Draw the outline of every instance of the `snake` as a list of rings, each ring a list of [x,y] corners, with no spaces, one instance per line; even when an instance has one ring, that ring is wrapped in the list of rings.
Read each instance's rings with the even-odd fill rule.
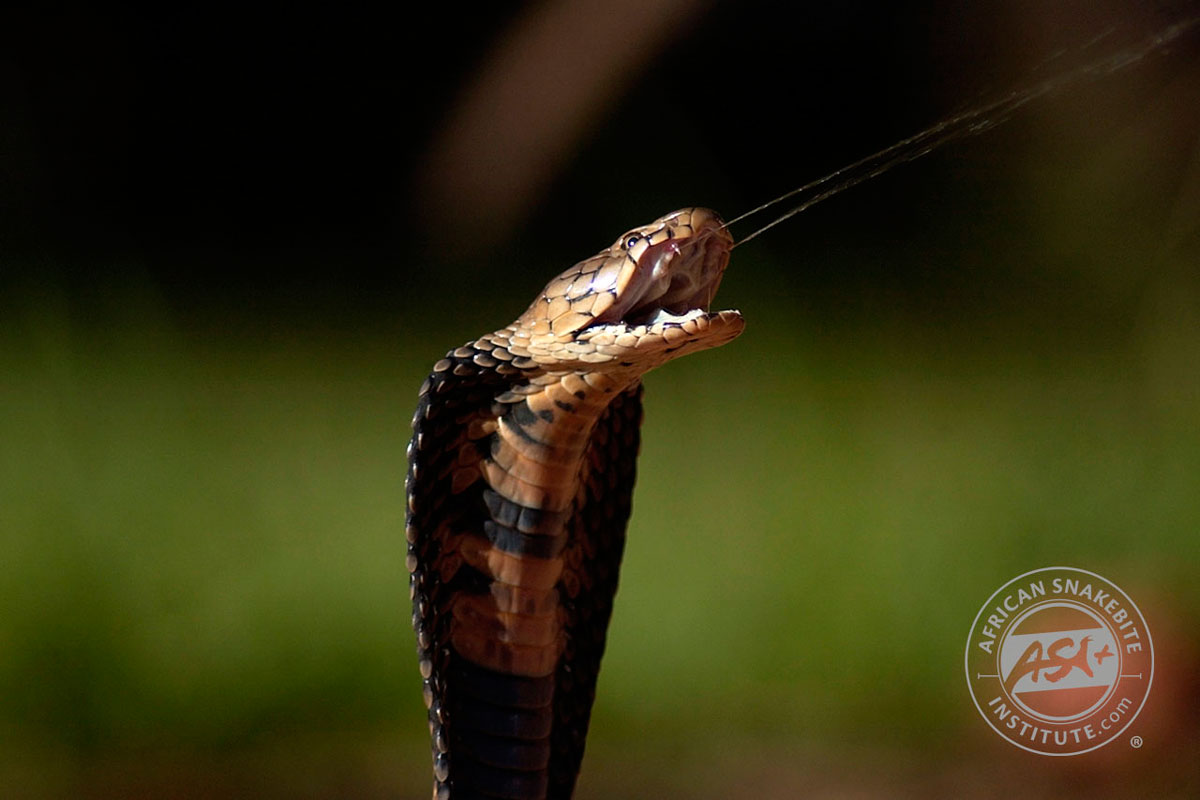
[[[631,510],[642,419],[643,375],[678,357],[726,344],[742,332],[745,320],[737,310],[708,311],[730,258],[734,240],[715,211],[698,207],[679,210],[623,234],[609,247],[554,277],[514,323],[453,349],[435,363],[419,392],[408,452],[406,534],[414,628],[433,753],[433,796],[438,800],[563,800],[572,797],[580,769]]]

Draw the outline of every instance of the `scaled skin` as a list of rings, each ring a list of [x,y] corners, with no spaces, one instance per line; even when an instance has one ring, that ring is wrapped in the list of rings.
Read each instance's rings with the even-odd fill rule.
[[[741,333],[744,323],[738,311],[707,312],[728,261],[732,240],[713,211],[698,208],[678,211],[623,235],[612,246],[555,277],[514,323],[446,354],[421,390],[410,451],[408,535],[416,631],[434,744],[435,797],[569,798],[579,767],[630,506],[641,416],[641,375],[673,358],[726,343]]]

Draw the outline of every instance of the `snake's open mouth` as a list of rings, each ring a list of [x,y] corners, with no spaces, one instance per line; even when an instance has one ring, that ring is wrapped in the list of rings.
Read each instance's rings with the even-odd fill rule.
[[[715,213],[693,219],[691,235],[673,237],[646,247],[638,257],[635,271],[621,292],[616,304],[603,316],[612,321],[619,320],[631,325],[671,322],[679,323],[707,314],[729,260],[733,240]]]
[[[597,255],[573,266],[552,280],[512,327],[513,347],[526,349],[543,364],[576,360],[595,365],[623,348],[640,347],[646,352],[661,350],[671,358],[706,347],[719,346],[742,331],[741,315],[735,310],[708,312],[728,263],[734,242],[717,213],[704,208],[688,208],[668,214],[653,223],[630,230]],[[680,335],[686,336],[688,347],[676,346]],[[528,347],[517,340],[528,340]]]

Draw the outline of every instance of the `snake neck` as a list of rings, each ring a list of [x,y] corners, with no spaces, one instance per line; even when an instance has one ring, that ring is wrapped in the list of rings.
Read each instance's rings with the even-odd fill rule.
[[[499,395],[492,406],[493,422],[479,430],[488,437],[486,450],[477,467],[483,480],[478,486],[486,512],[481,529],[464,531],[457,539],[457,552],[484,580],[487,590],[461,596],[454,605],[451,639],[457,652],[475,665],[501,673],[536,678],[552,674],[565,644],[561,603],[577,594],[583,549],[571,542],[568,525],[587,478],[589,449],[607,444],[595,441],[598,421],[614,398],[638,382],[636,373],[544,373]]]
[[[566,514],[575,500],[585,456],[598,420],[613,398],[637,382],[638,375],[626,373],[588,373],[567,372],[545,374],[501,396],[493,410],[497,415],[497,426],[491,442],[491,455],[482,462],[483,478],[497,495],[524,508],[545,512],[556,521],[538,527],[537,534],[549,536],[561,533]]]

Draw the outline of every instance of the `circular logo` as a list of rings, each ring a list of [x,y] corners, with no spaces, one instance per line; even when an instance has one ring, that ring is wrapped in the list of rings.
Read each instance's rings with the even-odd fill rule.
[[[1097,574],[1069,567],[1049,567],[1028,572],[1006,583],[990,597],[977,614],[968,639],[965,658],[966,679],[976,708],[993,729],[1012,744],[1032,752],[1057,756],[1075,755],[1095,750],[1120,735],[1138,715],[1148,695],[1153,675],[1153,649],[1150,633],[1138,607],[1119,587]]]

